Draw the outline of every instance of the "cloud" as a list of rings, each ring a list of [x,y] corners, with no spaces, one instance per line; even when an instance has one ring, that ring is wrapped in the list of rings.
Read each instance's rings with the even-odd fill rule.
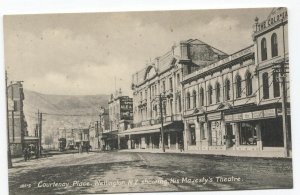
[[[26,16],[12,17],[5,21],[5,61],[11,80],[24,80],[24,87],[35,91],[54,94],[96,94],[103,93],[108,94],[113,92],[115,87],[114,81],[117,77],[117,88],[121,87],[127,94],[131,94],[130,84],[133,73],[145,67],[145,62],[167,52],[175,42],[192,38],[197,38],[227,53],[232,53],[251,44],[251,25],[244,25],[250,19],[231,15],[231,12],[226,12],[225,16],[218,12],[195,12],[154,12],[136,13],[84,14],[74,14],[42,16]]]

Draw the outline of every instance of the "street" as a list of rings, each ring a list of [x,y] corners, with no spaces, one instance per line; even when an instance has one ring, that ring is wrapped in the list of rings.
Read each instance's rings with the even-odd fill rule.
[[[120,152],[104,152],[100,153],[92,152],[94,153],[70,154],[55,155],[50,157],[39,159],[35,159],[25,162],[21,160],[14,162],[14,168],[9,169],[9,186],[10,194],[65,194],[94,193],[139,192],[170,191],[196,191],[254,189],[292,188],[292,159],[231,157],[190,154],[150,153]]]

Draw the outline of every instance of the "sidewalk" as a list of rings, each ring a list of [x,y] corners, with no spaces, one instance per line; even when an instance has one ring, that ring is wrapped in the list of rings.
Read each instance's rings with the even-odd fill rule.
[[[229,150],[208,150],[204,151],[198,150],[192,150],[184,151],[180,152],[180,150],[173,150],[167,149],[166,148],[165,153],[182,153],[185,154],[214,155],[232,156],[251,157],[258,157],[277,158],[285,158],[284,155],[283,151],[279,150],[273,151],[249,151]],[[162,152],[162,149],[125,149],[123,150],[119,150],[119,152],[138,152],[157,153],[163,153],[165,152]],[[292,158],[290,157],[289,157],[287,158]]]

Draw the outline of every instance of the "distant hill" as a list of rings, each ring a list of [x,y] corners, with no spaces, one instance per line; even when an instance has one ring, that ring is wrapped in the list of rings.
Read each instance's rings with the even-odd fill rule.
[[[99,107],[102,106],[106,108],[108,107],[108,103],[109,95],[55,95],[43,94],[36,92],[23,89],[25,98],[24,103],[24,112],[25,116],[28,126],[29,135],[34,135],[34,128],[37,121],[37,114],[38,110],[43,113],[46,113],[42,116],[45,121],[43,121],[43,142],[45,137],[49,136],[56,137],[58,134],[58,128],[76,128],[80,127],[87,128],[92,121],[99,120]],[[69,116],[71,115],[84,115],[82,116]]]

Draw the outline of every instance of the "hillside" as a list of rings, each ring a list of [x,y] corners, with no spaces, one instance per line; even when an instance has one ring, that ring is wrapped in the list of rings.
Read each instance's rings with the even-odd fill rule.
[[[34,135],[34,128],[37,121],[37,114],[36,114],[38,110],[43,113],[43,133],[43,138],[48,136],[52,136],[56,137],[58,134],[58,128],[76,128],[80,127],[87,128],[92,121],[99,120],[99,107],[102,106],[106,108],[108,107],[108,95],[83,95],[79,96],[73,95],[53,95],[43,94],[28,90],[24,90],[24,94],[25,98],[24,103],[24,110],[25,116],[28,126],[29,135]],[[82,116],[69,116],[71,115],[84,115]]]

